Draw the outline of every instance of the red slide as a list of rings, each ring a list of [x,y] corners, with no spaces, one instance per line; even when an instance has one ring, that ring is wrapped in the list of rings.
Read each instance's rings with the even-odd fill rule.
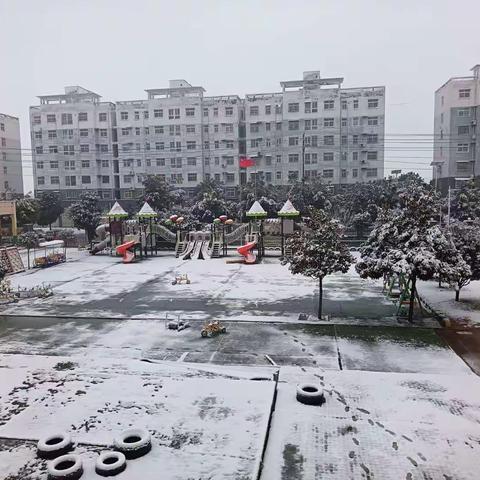
[[[123,256],[123,263],[132,263],[135,257],[134,252],[131,250],[137,242],[135,241],[129,241],[125,243],[116,247],[116,251],[118,254]]]
[[[244,256],[244,262],[247,264],[252,264],[256,263],[257,256],[250,251],[256,246],[256,243],[257,242],[253,241],[237,248],[238,253],[243,256]]]

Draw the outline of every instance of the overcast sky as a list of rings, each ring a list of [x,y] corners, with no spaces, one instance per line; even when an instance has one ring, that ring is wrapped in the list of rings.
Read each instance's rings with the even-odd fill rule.
[[[277,91],[281,80],[300,79],[304,70],[320,70],[322,76],[345,77],[344,87],[386,85],[386,173],[392,169],[415,170],[430,180],[431,149],[412,142],[411,149],[398,151],[388,134],[431,134],[433,130],[433,91],[452,76],[468,75],[471,67],[480,61],[480,1],[343,0],[172,0],[168,2],[160,0],[0,0],[0,112],[21,117],[22,148],[31,148],[28,127],[28,106],[38,103],[37,95],[62,93],[64,85],[80,85],[101,94],[104,100],[112,101],[145,98],[144,89],[166,87],[169,79],[183,78],[193,84],[205,86],[208,95],[239,94]],[[32,189],[31,155],[25,150],[24,168],[27,191]]]

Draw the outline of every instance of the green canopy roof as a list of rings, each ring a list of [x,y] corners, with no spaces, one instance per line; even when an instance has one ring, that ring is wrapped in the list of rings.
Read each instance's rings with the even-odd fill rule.
[[[262,207],[258,201],[255,201],[254,203],[246,214],[247,217],[256,217],[258,218],[267,216],[267,213]]]
[[[112,218],[126,218],[128,217],[128,213],[122,208],[120,204],[116,201],[109,212],[108,211],[107,217]]]
[[[145,218],[152,218],[157,216],[157,214],[147,202],[145,202],[140,210],[137,215],[138,217]]]
[[[281,209],[278,213],[278,216],[283,217],[294,217],[299,215],[300,213],[299,211],[295,209],[295,208],[289,199],[287,199],[285,203]]]

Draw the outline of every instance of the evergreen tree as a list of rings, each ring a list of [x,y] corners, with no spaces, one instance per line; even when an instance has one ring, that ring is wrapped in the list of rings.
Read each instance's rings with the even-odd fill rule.
[[[42,226],[47,226],[47,225],[51,228],[51,224],[55,222],[63,212],[64,210],[59,197],[57,193],[51,192],[46,192],[42,194],[39,200],[38,224]]]
[[[291,249],[292,254],[285,261],[289,266],[290,271],[294,274],[302,274],[319,280],[319,294],[318,317],[320,320],[322,316],[323,290],[323,277],[339,271],[346,273],[354,260],[347,247],[342,241],[342,228],[338,221],[330,218],[323,210],[313,210],[311,218],[307,219],[308,230],[297,232],[287,241],[287,248]]]
[[[39,213],[39,203],[35,198],[25,197],[16,201],[16,208],[17,224],[21,226],[28,224],[35,224],[37,221]]]
[[[435,223],[438,213],[439,201],[434,192],[415,184],[410,184],[399,195],[399,206],[395,208],[384,208],[381,212],[371,233],[366,243],[361,250],[361,261],[357,263],[356,268],[361,277],[378,279],[385,275],[399,274],[403,275],[408,279],[410,287],[410,296],[409,321],[412,321],[417,279],[428,280],[441,277],[452,284],[463,273],[467,273],[469,268],[453,245],[446,238]]]
[[[99,224],[101,216],[101,212],[98,203],[98,197],[93,193],[89,192],[85,192],[80,196],[80,201],[70,206],[69,211],[71,217],[73,221],[74,226],[79,229],[84,229],[87,235],[88,241],[91,242],[95,236],[95,229]]]
[[[159,212],[164,210],[167,211],[172,208],[174,202],[174,198],[172,194],[172,189],[169,183],[164,180],[160,175],[147,175],[143,181],[144,191],[145,189],[144,197],[142,203],[145,201],[155,210]]]
[[[465,220],[469,219],[474,220],[480,218],[480,190],[473,179],[464,185],[456,194],[452,200],[450,212],[452,217],[461,220]]]

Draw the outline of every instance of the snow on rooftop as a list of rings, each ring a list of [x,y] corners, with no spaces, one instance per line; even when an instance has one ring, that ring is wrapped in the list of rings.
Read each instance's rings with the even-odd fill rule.
[[[140,217],[153,217],[157,216],[157,214],[148,203],[149,202],[145,202],[140,210],[137,215]]]
[[[120,204],[116,201],[107,215],[107,217],[127,217],[128,213],[122,208]]]
[[[278,213],[279,216],[297,216],[301,213],[299,211],[295,209],[295,208],[289,199],[288,198]]]
[[[267,212],[266,212],[258,201],[255,201],[246,214],[246,216],[251,217],[260,217],[267,216]]]

